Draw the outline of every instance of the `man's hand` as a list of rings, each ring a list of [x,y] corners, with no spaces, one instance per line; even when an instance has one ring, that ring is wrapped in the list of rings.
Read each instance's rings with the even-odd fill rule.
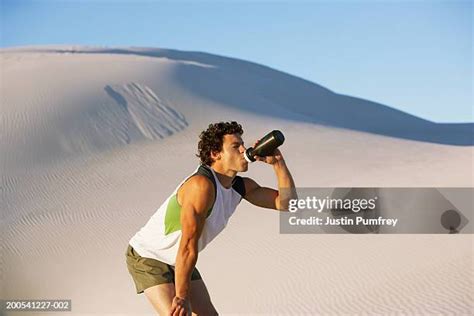
[[[271,154],[273,155],[263,157],[255,155],[254,157],[257,161],[261,161],[272,165],[284,159],[283,156],[278,148]],[[252,147],[254,148],[257,146],[258,142],[257,140]]]
[[[190,316],[192,315],[192,311],[190,301],[187,299],[180,298],[178,297],[174,297],[173,299],[171,308],[169,316]]]

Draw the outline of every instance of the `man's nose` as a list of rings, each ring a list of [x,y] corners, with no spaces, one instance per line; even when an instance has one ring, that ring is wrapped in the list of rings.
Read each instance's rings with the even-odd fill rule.
[[[242,145],[238,148],[240,149],[240,153],[242,153],[243,154],[246,150],[245,146],[243,145]]]

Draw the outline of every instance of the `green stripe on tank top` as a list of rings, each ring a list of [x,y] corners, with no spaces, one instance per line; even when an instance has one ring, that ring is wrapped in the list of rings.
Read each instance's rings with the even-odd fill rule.
[[[178,202],[177,198],[175,193],[170,199],[167,206],[165,218],[165,235],[167,235],[179,230],[181,230],[181,224],[180,219],[181,207]],[[210,216],[212,209],[212,207],[208,210],[206,218]]]
[[[181,230],[181,226],[180,217],[181,207],[178,203],[176,196],[176,194],[174,194],[170,199],[167,206],[165,218],[165,235],[167,235],[179,230]]]

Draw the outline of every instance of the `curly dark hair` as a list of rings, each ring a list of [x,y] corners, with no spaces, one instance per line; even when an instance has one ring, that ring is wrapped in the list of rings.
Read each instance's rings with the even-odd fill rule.
[[[214,162],[211,156],[211,151],[220,152],[222,149],[224,136],[228,134],[243,134],[243,130],[241,125],[234,121],[229,122],[222,122],[211,124],[209,124],[207,130],[201,132],[200,137],[199,135],[200,140],[198,144],[198,154],[195,155],[200,158],[202,164],[210,166]]]

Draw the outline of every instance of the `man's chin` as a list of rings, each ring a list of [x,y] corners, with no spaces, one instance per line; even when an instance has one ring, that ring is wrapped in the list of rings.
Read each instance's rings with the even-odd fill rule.
[[[246,163],[242,165],[239,171],[240,172],[244,172],[248,171],[248,164]]]

